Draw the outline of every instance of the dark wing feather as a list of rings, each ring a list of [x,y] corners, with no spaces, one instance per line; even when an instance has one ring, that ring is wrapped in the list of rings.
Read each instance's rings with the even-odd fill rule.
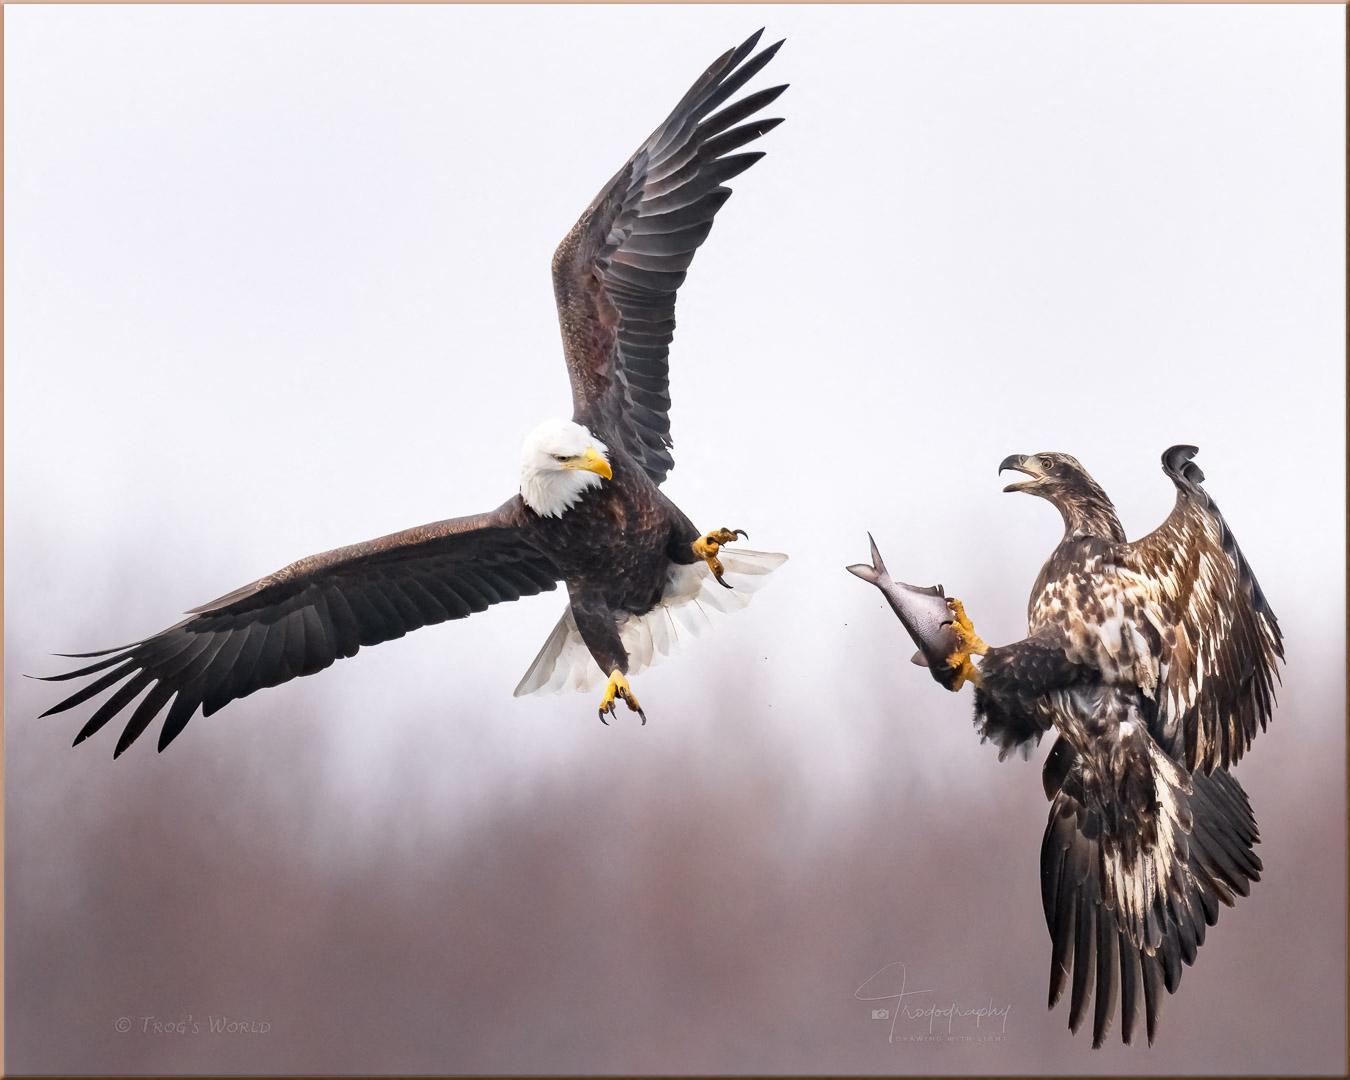
[[[1046,695],[1098,676],[1095,669],[1071,662],[1067,657],[1062,644],[1047,634],[1042,636],[1035,635],[1009,645],[988,648],[980,664],[980,681],[975,693],[974,723],[981,734],[981,742],[992,741],[999,747],[999,760],[1016,751],[1026,758],[1053,724],[1053,714]]]
[[[713,113],[773,57],[781,41],[750,56],[760,36],[758,32],[739,47],[723,55],[699,79],[670,114],[596,198],[553,254],[554,288],[573,393],[575,418],[609,440],[617,440],[658,485],[673,467],[669,417],[668,353],[674,330],[676,293],[696,252],[709,233],[716,212],[731,194],[725,183],[752,165],[763,153],[733,153],[781,123],[780,119],[749,119],[787,88],[781,85],[753,93]]]
[[[1061,737],[1047,763],[1046,790],[1063,781],[1055,792],[1041,851],[1042,900],[1052,944],[1049,1003],[1052,1008],[1070,988],[1070,1029],[1076,1032],[1086,1018],[1094,991],[1093,1044],[1099,1047],[1106,1038],[1120,1000],[1122,1041],[1132,1043],[1140,1011],[1144,1012],[1148,1043],[1154,1041],[1164,990],[1172,994],[1179,986],[1183,965],[1193,964],[1208,927],[1216,924],[1220,905],[1233,906],[1235,895],[1246,896],[1263,867],[1252,846],[1260,840],[1245,792],[1228,772],[1191,775],[1188,792],[1173,788],[1171,796],[1184,806],[1191,830],[1175,837],[1161,852],[1167,878],[1141,924],[1128,916],[1119,898],[1131,885],[1138,894],[1148,893],[1159,859],[1136,858],[1127,874],[1126,890],[1111,881],[1120,868],[1119,839],[1108,820],[1119,812],[1097,805],[1083,785],[1081,768],[1064,766],[1063,757],[1074,755]]]
[[[1133,594],[1162,638],[1157,691],[1158,715],[1150,726],[1159,743],[1192,771],[1226,767],[1240,759],[1260,728],[1264,731],[1272,712],[1277,659],[1283,659],[1282,637],[1275,616],[1216,503],[1200,485],[1205,476],[1191,460],[1197,452],[1195,447],[1175,446],[1163,454],[1163,468],[1179,491],[1173,511],[1159,529],[1135,542],[1119,546],[1116,557],[1119,567],[1139,580]]]
[[[42,715],[61,713],[120,683],[80,731],[76,744],[94,734],[149,686],[149,692],[130,716],[113,754],[118,757],[169,704],[158,745],[163,751],[200,707],[207,716],[234,699],[323,669],[361,648],[395,638],[422,626],[465,617],[496,603],[555,588],[560,574],[549,557],[532,543],[532,518],[518,496],[491,513],[437,522],[307,558],[189,612],[190,618],[141,642],[98,653],[72,654],[83,658],[102,657],[90,665],[50,678],[57,681],[105,673]]]

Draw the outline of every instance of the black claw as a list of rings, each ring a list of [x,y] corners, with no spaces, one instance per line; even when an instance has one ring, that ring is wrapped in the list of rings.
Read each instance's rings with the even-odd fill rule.
[[[599,716],[600,720],[605,726],[609,726],[606,718],[606,710],[602,707],[599,711]]]
[[[640,708],[638,710],[641,721],[641,726],[645,726],[647,721],[645,716],[645,712]]]
[[[740,529],[737,529],[733,531],[737,535],[743,538],[748,539],[748,535],[745,531]]]
[[[733,589],[734,587],[726,582],[725,581],[720,574],[715,576],[715,580],[723,587],[727,589]]]

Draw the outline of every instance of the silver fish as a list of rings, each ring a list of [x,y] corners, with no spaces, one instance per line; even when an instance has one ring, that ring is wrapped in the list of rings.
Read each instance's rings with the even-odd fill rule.
[[[922,588],[893,580],[888,573],[874,540],[869,532],[872,564],[855,564],[847,567],[848,571],[877,587],[883,594],[919,650],[911,659],[916,665],[928,667],[934,679],[945,688],[952,689],[961,668],[948,665],[947,659],[959,649],[959,640],[953,623],[954,615],[941,585]]]

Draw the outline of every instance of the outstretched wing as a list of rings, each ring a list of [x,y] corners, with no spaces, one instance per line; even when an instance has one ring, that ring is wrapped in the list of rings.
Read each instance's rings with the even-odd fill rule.
[[[200,707],[207,716],[234,699],[323,669],[363,647],[396,638],[422,626],[465,617],[496,603],[554,589],[560,574],[549,557],[532,544],[530,520],[519,496],[490,513],[438,522],[309,557],[190,612],[189,619],[130,646],[74,656],[101,657],[96,663],[49,679],[60,681],[105,672],[43,715],[63,712],[120,683],[117,690],[101,705],[75,739],[77,744],[96,732],[149,687],[149,692],[130,716],[113,753],[118,757],[173,698],[160,733],[159,750],[166,748]]]
[[[591,204],[557,249],[551,266],[577,421],[618,440],[658,485],[673,467],[669,421],[668,352],[673,335],[676,294],[696,251],[709,234],[715,213],[732,193],[724,184],[763,156],[762,152],[732,153],[780,124],[780,118],[745,121],[778,97],[785,85],[762,90],[712,114],[774,56],[782,41],[748,59],[762,31],[717,60]]]
[[[1104,801],[1085,787],[1082,770],[1066,740],[1059,738],[1045,766],[1045,787],[1052,804],[1041,852],[1042,900],[1052,944],[1049,1002],[1051,1008],[1070,989],[1069,1028],[1077,1033],[1095,996],[1093,1046],[1104,1043],[1120,1001],[1122,1041],[1132,1043],[1141,1008],[1145,1019],[1148,1043],[1154,1042],[1164,992],[1173,993],[1179,988],[1183,965],[1193,964],[1208,928],[1216,923],[1220,904],[1232,907],[1236,895],[1247,896],[1263,865],[1252,848],[1260,839],[1245,791],[1229,773],[1221,770],[1185,778],[1139,728],[1147,753],[1136,745],[1128,755],[1127,772],[1157,795],[1157,807]]]
[[[1264,730],[1272,712],[1276,661],[1284,656],[1279,624],[1223,516],[1201,484],[1205,475],[1191,460],[1198,451],[1194,446],[1174,446],[1163,454],[1163,468],[1179,490],[1173,511],[1159,528],[1141,540],[1120,546],[1115,559],[1121,570],[1137,580],[1131,591],[1161,638],[1157,720],[1150,725],[1160,744],[1191,771],[1225,767],[1241,758],[1260,728]]]

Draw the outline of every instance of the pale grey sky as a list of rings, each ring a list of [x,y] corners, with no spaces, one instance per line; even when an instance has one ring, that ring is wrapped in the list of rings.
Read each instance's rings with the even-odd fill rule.
[[[1344,760],[1344,12],[1336,7],[1157,7],[9,7],[5,35],[6,685],[11,807],[40,817],[87,783],[135,785],[145,776],[231,758],[244,777],[266,777],[277,716],[313,748],[304,850],[344,858],[388,835],[392,791],[412,793],[398,811],[400,842],[422,851],[465,841],[504,805],[524,805],[561,775],[698,750],[735,785],[746,731],[800,791],[800,841],[830,834],[880,768],[927,813],[945,793],[1011,788],[1044,819],[1035,770],[998,764],[971,732],[969,695],[948,696],[906,661],[912,649],[878,595],[843,572],[874,533],[895,576],[960,595],[986,640],[1011,641],[1023,632],[1025,596],[1060,527],[1044,503],[1001,494],[995,466],[1007,453],[1057,449],[1076,455],[1112,495],[1132,536],[1160,523],[1173,499],[1157,457],[1171,442],[1194,442],[1216,497],[1277,611],[1291,648],[1285,694],[1319,703],[1260,737],[1242,774],[1264,828],[1302,755]],[[58,689],[16,678],[58,668],[46,653],[102,648],[158,631],[187,609],[309,553],[500,503],[515,491],[520,440],[540,419],[570,411],[547,269],[553,248],[590,199],[716,55],[761,25],[789,42],[754,86],[790,81],[762,161],[741,177],[681,290],[672,371],[676,468],[666,489],[698,525],[747,528],[753,545],[792,557],[749,608],[634,682],[651,723],[601,728],[590,697],[509,697],[565,602],[557,593],[417,633],[193,723],[161,759],[148,735],[114,766],[111,732],[68,750],[88,710],[36,723]],[[1038,956],[1023,1017],[1068,1044],[1062,1013],[1043,1015],[1044,926],[1036,904],[1007,921]],[[1034,876],[1039,833],[1007,840],[1008,866]]]

